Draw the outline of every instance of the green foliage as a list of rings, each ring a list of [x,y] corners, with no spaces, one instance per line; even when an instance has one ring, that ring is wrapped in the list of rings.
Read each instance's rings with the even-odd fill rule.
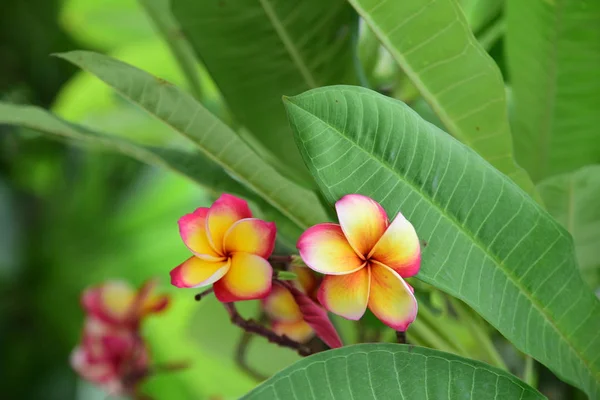
[[[598,207],[598,199],[600,199],[600,165],[590,165],[571,173],[558,175],[546,179],[538,184],[538,190],[550,214],[554,217],[570,232],[573,237],[577,257],[580,269],[584,277],[593,289],[600,288],[600,207]]]
[[[515,136],[515,150],[518,162],[525,167],[535,182],[555,174],[572,171],[584,165],[600,162],[600,141],[598,137],[600,94],[600,31],[600,1],[574,1],[564,0],[525,2],[518,0],[507,0],[507,25],[506,44],[510,77],[514,103],[512,107]]]
[[[263,155],[274,160],[274,166],[289,176],[312,187],[313,183],[296,149],[281,102],[281,95],[298,94],[312,88],[335,83],[352,83],[352,55],[351,40],[352,10],[344,0],[322,0],[284,1],[280,0],[204,1],[172,0],[174,13],[204,64],[219,87],[226,102],[240,123],[250,130],[257,142],[254,147],[260,149],[264,146]]]
[[[309,357],[278,373],[241,399],[243,400],[298,399],[362,399],[446,399],[450,400],[467,398],[478,399],[490,398],[515,399],[545,399],[540,393],[508,373],[483,363],[441,352],[420,347],[389,344],[362,344],[329,351]]]
[[[515,164],[512,153],[512,139],[507,117],[505,94],[501,75],[493,60],[488,56],[472,34],[456,0],[445,0],[432,2],[428,0],[409,1],[350,0],[351,4],[355,7],[434,110],[451,134],[475,150],[499,170],[510,177],[525,190],[531,194],[535,192],[534,186],[523,170]]]
[[[251,149],[239,136],[186,93],[169,83],[128,65],[102,55],[88,52],[71,52],[59,56],[93,73],[128,99],[159,119],[187,139],[208,158],[235,176],[258,195],[301,228],[305,228],[315,223],[325,220],[326,216],[319,206],[317,198],[310,192],[297,186],[280,175]]]
[[[76,384],[65,360],[80,334],[82,314],[77,300],[83,287],[110,278],[124,278],[136,284],[156,275],[173,299],[171,310],[146,322],[144,332],[156,363],[191,361],[188,370],[155,375],[143,387],[153,399],[238,398],[258,384],[244,370],[237,347],[244,337],[214,297],[194,302],[194,293],[168,286],[168,271],[190,255],[178,236],[176,218],[226,192],[248,199],[255,216],[277,223],[278,254],[293,255],[297,238],[307,227],[335,218],[331,204],[347,193],[363,193],[382,203],[391,216],[400,211],[414,224],[423,243],[422,271],[410,281],[419,302],[419,316],[407,332],[407,342],[437,349],[387,344],[360,345],[325,352],[303,359],[260,338],[253,339],[244,359],[259,374],[276,375],[244,397],[249,399],[326,398],[542,398],[541,394],[509,373],[514,373],[553,399],[579,398],[577,391],[545,371],[537,377],[532,355],[565,382],[583,389],[591,399],[600,396],[600,303],[588,286],[597,291],[600,284],[600,142],[597,138],[600,97],[600,6],[594,1],[447,0],[123,0],[7,1],[0,17],[0,282],[0,348],[8,398],[86,399],[107,397],[88,385]],[[371,315],[357,322],[332,317],[345,342],[396,341],[396,333]],[[64,85],[74,66],[47,54],[75,49],[75,43],[108,52],[74,51],[58,55],[83,69]],[[244,318],[263,318],[258,301],[238,305]],[[184,179],[125,159],[122,155],[180,174]],[[347,86],[323,86],[357,82],[376,90]],[[85,145],[83,151],[63,142]]]
[[[519,188],[471,150],[421,118],[405,104],[363,88],[338,86],[313,90],[287,100],[286,104],[291,123],[305,159],[327,199],[332,202],[349,193],[362,193],[381,203],[392,216],[401,211],[414,226],[420,238],[428,243],[424,251],[419,278],[465,301],[522,350],[548,366],[562,377],[584,389],[593,397],[598,391],[598,376],[600,372],[600,339],[597,322],[600,318],[600,304],[593,294],[589,292],[577,272],[573,246],[567,232]]]

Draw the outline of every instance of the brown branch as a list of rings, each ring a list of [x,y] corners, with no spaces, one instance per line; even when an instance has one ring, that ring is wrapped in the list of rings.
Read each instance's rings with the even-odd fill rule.
[[[265,338],[270,342],[277,344],[283,347],[287,347],[297,351],[300,356],[307,356],[313,353],[311,349],[305,345],[291,339],[285,335],[279,335],[262,325],[251,319],[249,320],[244,319],[238,312],[234,303],[223,303],[230,317],[231,322],[247,332],[259,335]]]
[[[397,342],[401,344],[406,344],[406,333],[401,331],[396,331]]]
[[[195,300],[198,301],[199,301],[207,295],[213,293],[214,290],[212,286],[210,286],[212,287],[202,292],[195,295]]]
[[[271,255],[268,260],[269,262],[273,263],[290,264],[292,260],[292,256],[290,255]]]

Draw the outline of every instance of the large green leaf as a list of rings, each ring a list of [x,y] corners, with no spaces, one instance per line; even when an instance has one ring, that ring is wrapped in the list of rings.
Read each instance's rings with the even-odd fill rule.
[[[283,370],[242,398],[243,400],[298,399],[339,400],[354,399],[366,400],[373,399],[408,399],[412,400],[427,399],[486,399],[491,398],[527,400],[532,399],[545,399],[540,393],[510,374],[487,364],[446,353],[421,347],[393,344],[361,344],[328,351],[308,357]]]
[[[303,229],[327,218],[315,194],[296,185],[285,178],[253,151],[235,132],[208,111],[188,94],[167,82],[117,60],[92,52],[76,51],[58,55],[92,73],[129,100],[136,104],[186,138],[210,160],[223,168],[297,226]]]
[[[590,285],[595,289],[600,287],[600,209],[598,205],[600,197],[600,164],[582,168],[572,173],[563,174],[547,178],[538,185],[538,190],[548,210],[571,234],[574,240],[576,253],[582,273]]]
[[[256,195],[230,176],[220,167],[196,151],[186,151],[136,144],[128,140],[94,131],[65,121],[52,115],[41,108],[0,103],[0,124],[9,124],[31,128],[52,136],[72,140],[122,153],[145,163],[169,169],[182,175],[193,181],[215,195],[221,192],[229,192],[251,200],[259,206],[265,218],[276,222],[280,234],[279,239],[289,246],[293,246],[294,242],[302,232],[302,228],[288,218],[262,198]]]
[[[535,192],[535,188],[524,170],[515,163],[512,153],[512,139],[507,115],[504,85],[499,69],[474,37],[456,0],[424,0],[402,1],[372,0],[349,0],[379,38],[440,118],[448,132],[475,150],[499,170],[506,174],[530,194]]]
[[[506,45],[513,100],[512,110],[515,138],[515,151],[518,162],[527,170],[536,182],[548,176],[574,170],[585,165],[600,162],[600,143],[598,139],[600,90],[600,1],[577,1],[568,0],[536,1],[508,0],[507,5],[507,26]]]
[[[523,191],[474,152],[439,129],[423,120],[405,104],[363,88],[337,86],[314,90],[287,100],[288,114],[304,157],[326,197],[332,202],[349,193],[362,193],[380,202],[392,217],[401,211],[414,225],[420,238],[426,241],[419,278],[465,301],[524,352],[532,355],[564,378],[592,394],[597,393],[600,376],[600,333],[600,304],[577,272],[572,240],[567,232]]]
[[[254,0],[217,1],[172,0],[173,12],[240,123],[247,127],[276,161],[280,170],[301,180],[314,184],[296,149],[281,102],[281,96],[285,94],[295,94],[324,85],[338,83],[349,83],[349,74],[352,70],[351,32],[352,10],[344,0]]]

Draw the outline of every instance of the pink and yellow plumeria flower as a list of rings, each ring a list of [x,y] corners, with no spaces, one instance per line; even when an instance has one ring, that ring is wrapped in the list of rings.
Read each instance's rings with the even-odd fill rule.
[[[273,251],[276,233],[275,224],[252,217],[247,202],[229,194],[224,194],[209,208],[199,208],[192,213],[184,216],[179,220],[180,233],[184,242],[194,255],[183,263],[171,271],[171,283],[175,286],[185,288],[199,287],[213,284],[215,295],[222,302],[229,302],[264,298],[271,291],[272,268],[267,259]]]
[[[390,225],[386,211],[376,202],[368,197],[356,194],[343,196],[335,205],[340,224],[324,223],[311,227],[300,236],[297,247],[304,262],[312,269],[326,275],[319,289],[318,298],[322,305],[331,312],[352,320],[361,319],[367,307],[385,324],[399,331],[404,331],[415,319],[417,312],[417,303],[411,287],[402,279],[415,275],[419,270],[421,257],[419,240],[412,225],[399,213]]]
[[[164,295],[159,295],[155,293],[157,282],[153,280],[148,281],[138,290],[137,290],[124,281],[117,280],[106,282],[102,284],[86,289],[83,294],[81,300],[84,310],[90,315],[106,323],[116,325],[128,325],[134,327],[138,325],[141,319],[150,314],[159,312],[163,310],[167,307],[169,300],[168,296]]]
[[[271,321],[271,327],[274,332],[280,335],[285,335],[294,340],[300,342],[305,342],[312,338],[315,333],[311,326],[305,321],[301,310],[293,296],[289,290],[279,285],[275,285],[269,295],[262,300],[262,306]],[[293,283],[296,288],[312,298],[320,281],[311,270],[305,267],[300,267],[294,266],[290,269],[299,277]]]

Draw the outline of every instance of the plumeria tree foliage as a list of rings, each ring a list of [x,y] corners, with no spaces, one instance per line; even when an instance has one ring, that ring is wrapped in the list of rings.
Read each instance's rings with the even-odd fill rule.
[[[591,399],[600,397],[600,303],[597,298],[600,237],[600,217],[592,204],[597,198],[600,139],[592,134],[598,125],[600,94],[597,62],[600,58],[600,2],[554,2],[423,0],[246,0],[240,1],[142,0],[142,5],[167,42],[187,84],[179,86],[111,56],[78,50],[56,56],[94,76],[124,99],[153,117],[167,132],[160,143],[150,143],[63,119],[37,107],[0,103],[0,123],[25,127],[73,143],[120,152],[145,163],[175,171],[203,189],[213,201],[180,211],[179,234],[190,255],[178,265],[164,265],[164,276],[191,304],[215,295],[231,323],[243,331],[235,362],[259,384],[244,399],[427,399],[490,398],[543,399],[546,393],[538,376],[553,376]],[[81,343],[73,353],[72,364],[81,376],[114,392],[140,397],[139,384],[152,376],[151,354],[139,330],[147,315],[164,309],[168,299],[152,294],[150,284],[136,291],[121,283],[108,283],[83,293],[83,303],[87,316]],[[258,336],[305,357],[269,378],[253,367],[247,346]],[[249,316],[239,309],[252,300],[260,300],[259,313]],[[198,80],[198,68],[213,82]],[[208,91],[215,85],[222,99]],[[576,81],[575,71],[590,82]]]

